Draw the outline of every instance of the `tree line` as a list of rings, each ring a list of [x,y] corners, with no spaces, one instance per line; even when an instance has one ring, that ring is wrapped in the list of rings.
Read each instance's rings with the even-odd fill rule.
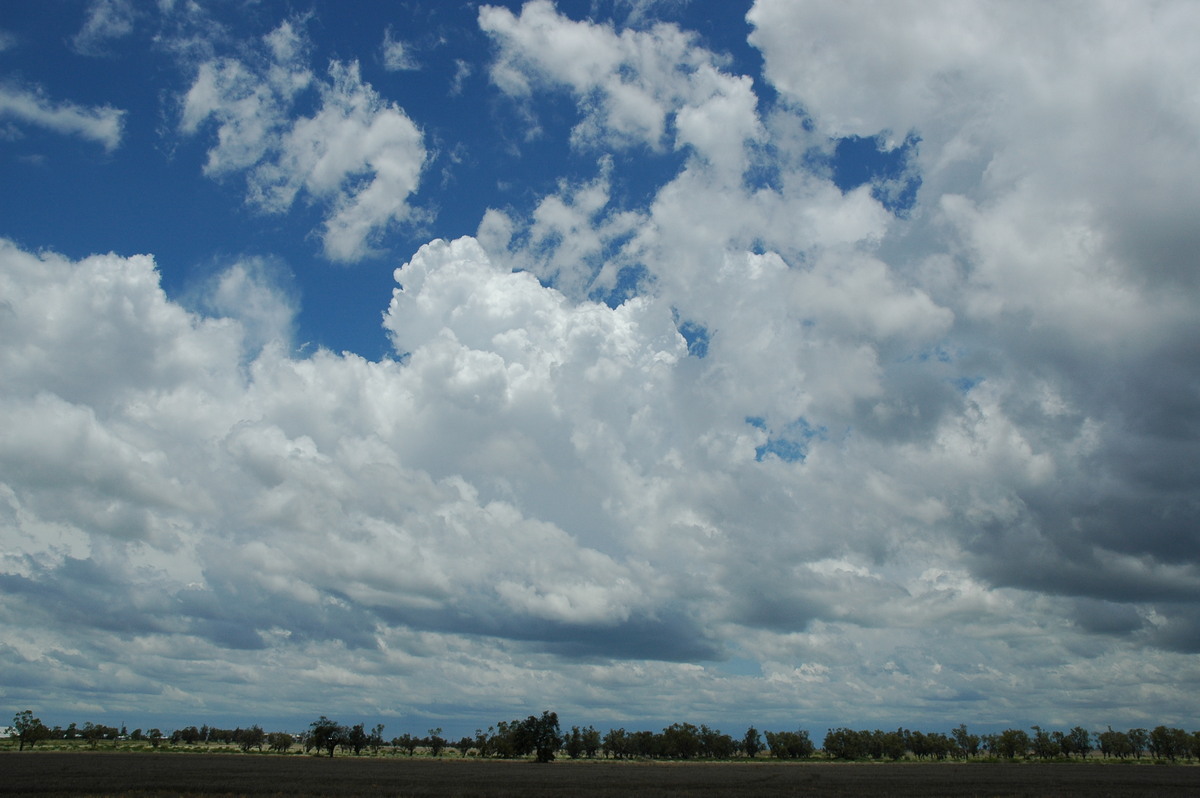
[[[1078,725],[1066,731],[1046,730],[1038,726],[980,735],[970,733],[964,724],[947,733],[898,729],[894,731],[829,728],[819,749],[806,730],[759,732],[753,725],[737,738],[702,724],[674,723],[659,732],[613,728],[603,734],[592,726],[563,729],[554,711],[501,722],[455,741],[444,737],[440,728],[430,729],[424,737],[406,733],[386,740],[380,723],[368,731],[362,723],[347,727],[323,715],[296,736],[286,732],[265,733],[260,725],[231,729],[190,725],[166,735],[158,728],[133,730],[89,723],[49,728],[28,709],[14,715],[12,733],[21,751],[43,740],[85,740],[93,749],[103,740],[145,741],[155,748],[168,741],[176,746],[209,743],[236,745],[242,749],[286,753],[297,748],[333,757],[337,751],[357,756],[388,751],[414,756],[418,750],[435,758],[452,748],[462,757],[514,759],[531,758],[546,763],[560,756],[582,758],[679,760],[753,758],[763,755],[780,759],[806,759],[820,757],[841,760],[970,760],[985,757],[992,759],[1084,760],[1098,753],[1105,759],[1200,760],[1200,733],[1165,726],[1093,732]]]

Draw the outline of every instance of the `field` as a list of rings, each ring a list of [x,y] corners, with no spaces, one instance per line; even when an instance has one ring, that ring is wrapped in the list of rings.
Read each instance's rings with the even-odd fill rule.
[[[0,795],[45,796],[270,796],[294,795],[363,796],[612,796],[623,795],[720,796],[1135,796],[1200,795],[1200,767],[1189,765],[1113,764],[849,764],[757,762],[713,763],[557,762],[543,766],[529,762],[380,758],[233,755],[229,754],[38,753],[0,754]]]

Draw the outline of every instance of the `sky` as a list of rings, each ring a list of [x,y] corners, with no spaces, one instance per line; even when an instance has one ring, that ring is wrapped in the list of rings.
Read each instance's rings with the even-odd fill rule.
[[[0,4],[0,702],[54,723],[303,727],[322,714],[398,734],[440,727],[453,736],[550,708],[567,724],[656,729],[679,720],[721,728],[1024,728],[1200,726],[1200,88],[1200,5],[1189,2],[933,2],[625,0],[498,2],[11,0]]]

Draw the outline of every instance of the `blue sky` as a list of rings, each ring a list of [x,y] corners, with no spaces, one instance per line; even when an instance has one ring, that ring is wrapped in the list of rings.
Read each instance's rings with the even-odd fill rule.
[[[12,672],[0,696],[51,721],[303,724],[321,714],[421,732],[431,723],[456,733],[552,707],[569,723],[652,727],[674,721],[773,728],[1188,724],[1196,713],[1197,598],[1197,197],[1196,8],[1185,2],[1144,6],[741,2],[307,3],[65,0],[55,4],[8,3],[0,20],[0,421],[0,649]]]

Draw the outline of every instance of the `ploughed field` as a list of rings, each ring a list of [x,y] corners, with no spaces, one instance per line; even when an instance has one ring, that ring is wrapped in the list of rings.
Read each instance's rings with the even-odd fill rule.
[[[1115,764],[950,763],[860,764],[754,762],[698,763],[563,761],[541,765],[526,761],[460,760],[396,757],[374,758],[197,754],[44,753],[0,754],[0,795],[45,796],[570,796],[664,795],[669,796],[843,796],[1137,796],[1200,795],[1200,765]]]

